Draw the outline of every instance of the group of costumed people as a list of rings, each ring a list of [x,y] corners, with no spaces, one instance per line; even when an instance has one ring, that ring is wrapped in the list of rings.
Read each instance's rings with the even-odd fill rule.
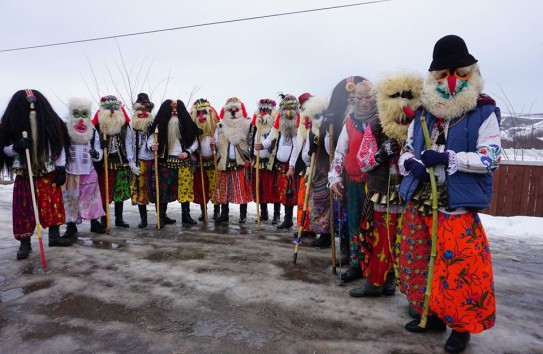
[[[239,97],[229,98],[218,114],[206,98],[195,101],[189,112],[182,100],[165,100],[153,116],[154,105],[145,93],[138,95],[130,118],[117,98],[109,95],[100,99],[100,107],[91,121],[91,101],[76,98],[68,101],[69,115],[66,123],[56,114],[44,96],[34,89],[15,92],[0,122],[0,167],[16,173],[13,195],[13,232],[20,244],[17,259],[26,259],[31,249],[30,239],[37,224],[32,207],[29,171],[33,173],[40,225],[49,229],[49,246],[70,246],[77,238],[77,224],[90,219],[90,232],[105,233],[109,228],[109,205],[113,201],[115,227],[129,227],[123,219],[123,201],[130,199],[140,212],[139,228],[148,227],[148,204],[154,204],[158,227],[177,222],[166,215],[169,202],[180,202],[183,224],[197,224],[190,216],[190,202],[201,205],[200,221],[207,221],[207,203],[213,204],[213,218],[217,224],[229,222],[229,205],[239,204],[239,223],[247,223],[247,204],[257,202],[257,222],[269,222],[280,230],[294,227],[294,209],[297,205],[297,241],[312,236],[312,247],[327,248],[335,246],[335,236],[339,236],[339,265],[349,266],[340,279],[346,283],[363,278],[362,285],[349,291],[351,297],[391,296],[397,287],[407,296],[411,320],[404,328],[415,333],[453,329],[443,348],[448,353],[462,353],[471,335],[493,327],[495,319],[495,299],[489,243],[477,212],[489,206],[492,194],[492,177],[500,162],[500,112],[493,99],[482,93],[483,82],[476,59],[470,54],[462,37],[447,35],[435,43],[431,65],[425,78],[406,71],[384,77],[375,85],[363,76],[350,76],[337,84],[328,100],[305,92],[299,96],[280,94],[279,104],[272,98],[261,99],[251,119]],[[66,223],[66,232],[61,236],[59,226]]]

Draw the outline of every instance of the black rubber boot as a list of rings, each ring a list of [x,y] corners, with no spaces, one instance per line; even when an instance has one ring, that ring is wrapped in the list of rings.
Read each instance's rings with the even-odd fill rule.
[[[115,214],[115,225],[119,227],[129,227],[129,224],[125,223],[123,219],[122,212],[123,214],[123,202],[114,202]]]
[[[348,239],[344,237],[340,237],[340,255],[341,267],[345,266],[350,265],[350,244]],[[339,266],[339,259],[337,265]]]
[[[313,247],[326,248],[330,248],[331,246],[331,235],[327,233],[325,234],[321,234],[320,237],[310,243],[310,246]]]
[[[279,224],[280,220],[280,212],[281,204],[279,203],[274,203],[274,213],[272,221],[272,225],[274,225]]]
[[[216,223],[220,223],[229,222],[229,204],[221,204],[221,213],[219,217],[219,218],[216,219]]]
[[[204,222],[205,220],[205,207],[208,207],[201,204],[200,205],[201,213],[198,219],[199,221]]]
[[[221,209],[220,208],[220,204],[214,204],[213,219],[213,220],[217,220],[220,216]]]
[[[72,241],[70,239],[66,238],[60,236],[60,233],[59,226],[50,226],[49,229],[49,239],[48,246],[51,247],[65,247],[70,246],[72,245]]]
[[[147,206],[145,205],[138,205],[138,208],[141,221],[140,222],[138,225],[138,228],[144,228],[148,226],[147,217]]]
[[[182,211],[182,224],[194,225],[198,223],[190,217],[190,202],[184,202],[186,203],[181,203]]]
[[[64,238],[71,240],[73,244],[74,243],[77,242],[78,239],[77,234],[78,230],[76,224],[72,222],[68,222],[70,223],[67,223],[67,227],[65,233],[61,236]]]
[[[387,273],[387,277],[385,282],[382,287],[382,294],[386,296],[391,296],[395,294],[396,286],[395,280],[395,275],[394,271]]]
[[[168,204],[169,203],[160,203],[160,220],[161,226],[163,226],[176,223],[176,219],[169,218],[166,213],[167,212]]]
[[[91,225],[90,232],[101,234],[105,234],[106,232],[105,220],[103,224],[97,219],[92,219],[91,221]]]
[[[29,252],[33,251],[32,250],[30,237],[25,239],[21,239],[20,242],[20,247],[17,253],[17,260],[21,260],[25,259],[29,256]]]
[[[351,266],[347,271],[342,274],[341,275],[341,281],[345,283],[348,283],[362,278],[363,276],[360,266]]]
[[[293,206],[285,206],[285,216],[282,223],[278,226],[277,225],[277,229],[290,229],[293,225]]]
[[[240,217],[238,221],[239,223],[244,224],[246,223],[247,208],[247,204],[240,204]]]
[[[260,220],[261,222],[270,220],[269,219],[269,215],[268,213],[267,204],[266,203],[261,203],[260,206]]]
[[[444,347],[445,352],[452,354],[455,354],[463,352],[470,340],[470,332],[460,332],[453,330],[446,343]]]

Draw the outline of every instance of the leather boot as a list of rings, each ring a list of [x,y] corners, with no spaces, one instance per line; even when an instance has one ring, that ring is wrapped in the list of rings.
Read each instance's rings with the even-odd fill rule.
[[[181,203],[182,211],[182,224],[186,224],[191,225],[197,224],[197,222],[191,218],[190,213],[190,202],[184,202],[186,203]]]
[[[424,328],[420,327],[420,319],[416,319],[409,322],[405,325],[405,329],[410,332],[415,333],[423,333],[431,331],[442,332],[446,331],[446,324],[441,319],[436,316],[428,316],[426,325]]]
[[[247,204],[240,204],[240,217],[238,222],[242,224],[245,224],[246,222],[247,208]]]
[[[168,217],[166,213],[167,212],[168,204],[169,203],[160,203],[160,216],[159,214],[161,226],[172,224],[176,223],[176,220]]]
[[[25,259],[29,256],[29,252],[31,252],[32,251],[31,242],[30,238],[20,239],[20,247],[17,253],[17,260],[21,260]]]
[[[200,221],[204,222],[205,216],[205,210],[204,210],[206,206],[205,206],[202,204],[200,204],[201,213],[198,219]]]
[[[138,228],[144,228],[148,226],[147,217],[147,206],[145,205],[138,205],[138,208],[141,221],[138,225]]]
[[[361,287],[359,288],[354,288],[349,291],[349,295],[353,297],[380,297],[382,294],[382,287],[379,287],[372,284],[366,279],[365,280],[365,281]]]
[[[260,219],[263,223],[264,222],[269,220],[269,216],[268,212],[267,205],[266,203],[261,203],[260,206]]]
[[[220,216],[220,204],[214,204],[213,219],[213,220],[217,220]]]
[[[293,206],[285,206],[285,216],[282,223],[278,226],[277,225],[277,229],[290,229],[293,225]]]
[[[279,203],[274,203],[274,213],[272,223],[272,225],[275,225],[279,223],[280,221],[280,212],[281,204]]]
[[[106,233],[106,229],[105,222],[103,224],[97,219],[92,219],[91,221],[91,225],[90,232],[101,234],[105,234]]]
[[[310,243],[310,246],[313,247],[326,248],[330,248],[331,246],[331,235],[327,233],[325,234],[321,234],[320,237]]]
[[[105,229],[107,225],[106,225],[107,223],[107,219],[106,215],[105,215],[100,218],[100,221],[104,228]],[[109,207],[108,205],[103,205],[104,211],[104,212],[107,210],[105,209]]]
[[[114,202],[115,214],[115,225],[119,227],[129,227],[129,224],[125,223],[123,219],[122,212],[123,214],[123,202]]]
[[[221,204],[221,212],[220,216],[216,219],[216,223],[220,223],[229,222],[229,204]]]
[[[60,236],[59,226],[50,226],[49,229],[49,239],[48,246],[51,247],[65,247],[70,246],[72,245],[72,241],[70,239],[66,238]]]
[[[72,222],[68,222],[70,223],[67,223],[67,227],[65,233],[61,236],[64,238],[71,240],[73,244],[74,243],[77,242],[78,239],[77,234],[78,230],[76,224]]]

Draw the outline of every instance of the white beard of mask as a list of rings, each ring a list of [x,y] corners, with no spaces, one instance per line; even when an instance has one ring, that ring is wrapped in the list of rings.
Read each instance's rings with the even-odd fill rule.
[[[81,145],[85,144],[90,141],[93,135],[94,131],[90,118],[74,118],[68,120],[67,125],[67,129],[72,143],[76,144]]]
[[[146,133],[150,125],[152,125],[152,124],[154,120],[154,116],[150,113],[148,113],[148,116],[144,118],[139,118],[137,115],[143,113],[140,111],[135,111],[133,117],[131,121],[132,123],[132,128],[137,131],[141,131],[145,133]]]
[[[450,120],[454,118],[459,117],[476,108],[479,95],[482,91],[484,84],[477,64],[472,64],[471,73],[466,87],[447,98],[443,97],[443,91],[448,92],[448,87],[446,90],[443,85],[447,86],[447,79],[440,83],[436,80],[432,72],[428,73],[424,82],[421,100],[425,108],[435,116],[446,120]],[[461,81],[457,79],[456,87],[460,87],[458,81]]]
[[[105,133],[109,136],[113,136],[119,134],[126,121],[122,110],[114,110],[112,114],[110,110],[103,110],[99,112],[98,120],[102,133],[106,132]]]
[[[240,118],[232,119],[230,114],[225,115],[222,122],[224,123],[223,129],[226,137],[230,144],[235,145],[239,145],[242,140],[246,140],[246,136],[247,132],[245,126],[249,123],[246,119],[242,117]]]
[[[279,122],[279,128],[281,133],[284,136],[289,138],[294,136],[296,134],[297,130],[297,116],[295,110],[294,112],[290,112],[291,116],[291,119],[285,118],[287,117],[282,115],[286,112],[283,112]]]
[[[169,121],[168,124],[168,154],[169,154],[171,150],[172,150],[176,143],[180,143],[181,137],[181,133],[179,127],[179,120],[177,116],[172,116]]]

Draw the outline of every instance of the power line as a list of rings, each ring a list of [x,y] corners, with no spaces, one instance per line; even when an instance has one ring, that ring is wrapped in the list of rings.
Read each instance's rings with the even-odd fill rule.
[[[384,2],[392,1],[394,0],[377,0],[365,2],[341,5],[297,11],[285,12],[281,13],[257,16],[236,19],[219,21],[170,28],[146,31],[101,37],[70,41],[61,42],[15,48],[1,49],[0,53],[25,50],[48,47],[66,45],[110,39],[135,36],[163,32],[181,30],[185,29],[209,26],[239,22],[250,21],[268,18],[279,17],[299,14],[323,11],[351,7],[366,5]]]

